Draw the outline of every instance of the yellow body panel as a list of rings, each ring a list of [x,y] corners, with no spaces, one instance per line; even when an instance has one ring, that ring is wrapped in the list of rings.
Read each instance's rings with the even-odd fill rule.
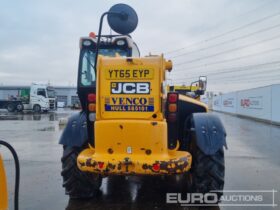
[[[4,164],[1,156],[0,154],[0,210],[7,210],[8,208],[8,198],[7,183],[6,176],[4,168]]]
[[[107,120],[105,121],[97,121],[95,124],[95,149],[91,148],[83,151],[78,158],[78,165],[81,170],[86,171],[97,172],[106,174],[110,173],[119,174],[153,174],[164,173],[168,174],[185,172],[189,170],[191,165],[191,156],[188,152],[167,150],[167,126],[165,121],[161,122],[141,120]],[[155,171],[152,169],[152,165],[158,163],[162,166],[160,171]],[[104,164],[102,169],[99,168],[98,163]]]
[[[167,128],[167,124],[164,118],[164,95],[163,82],[165,78],[165,71],[172,68],[171,62],[167,61],[161,56],[157,56],[141,58],[124,58],[120,57],[112,58],[100,56],[98,61],[97,76],[96,120],[94,124],[94,136],[95,148],[89,148],[81,152],[78,157],[77,162],[80,170],[104,174],[166,174],[183,173],[189,170],[191,165],[191,156],[188,152],[182,151],[174,151],[168,149]],[[155,165],[160,168],[156,171]]]
[[[190,169],[191,165],[192,159],[191,155],[187,152],[177,151],[176,152],[170,151],[166,154],[154,154],[149,156],[147,155],[134,154],[130,155],[122,154],[97,154],[93,148],[83,150],[78,157],[78,166],[80,170],[85,171],[102,174],[102,175],[115,174],[136,174],[147,175],[170,174],[178,174],[186,172]],[[152,168],[153,164],[160,164],[160,170],[156,171]],[[103,163],[103,167],[104,168],[100,169],[98,163]]]
[[[118,57],[112,58],[100,56],[98,61],[97,78],[97,101],[96,120],[115,119],[121,118],[124,119],[130,119],[163,120],[161,102],[162,94],[161,85],[165,75],[165,69],[167,63],[162,56],[142,58],[131,58],[128,62],[126,58]],[[111,92],[124,84],[139,85],[143,84],[148,86],[149,93],[126,93],[122,92],[118,94]],[[153,114],[156,114],[157,118],[152,118]]]
[[[142,120],[108,120],[106,121],[97,121],[95,124],[95,149],[97,153],[104,153],[108,154],[108,149],[110,148],[115,152],[113,153],[127,154],[127,148],[130,147],[132,151],[131,154],[145,154],[146,150],[151,150],[152,154],[167,154],[167,133],[166,122],[162,121],[162,122]]]
[[[181,90],[185,90],[191,92],[197,91],[199,88],[198,86],[191,86],[177,85],[172,86],[174,87],[174,91]],[[170,86],[167,86],[167,91],[170,91]]]

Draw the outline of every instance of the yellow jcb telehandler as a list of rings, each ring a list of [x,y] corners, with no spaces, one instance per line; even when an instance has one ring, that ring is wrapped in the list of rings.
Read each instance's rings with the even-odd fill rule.
[[[89,36],[80,39],[80,52],[78,76],[78,93],[83,110],[70,118],[59,141],[63,146],[62,169],[63,185],[68,195],[72,198],[93,197],[100,186],[103,177],[114,175],[144,175],[151,176],[185,174],[189,177],[188,185],[192,186],[193,192],[206,193],[214,191],[218,198],[221,196],[224,184],[224,151],[226,132],[219,118],[209,113],[206,105],[190,97],[174,92],[167,92],[164,84],[166,71],[171,71],[173,62],[165,60],[162,55],[158,56],[139,57],[139,49],[129,34],[136,28],[138,21],[136,12],[126,4],[117,4],[101,16],[98,36],[91,32]],[[120,35],[101,35],[103,19],[106,15],[111,28]],[[206,81],[204,80],[199,83],[201,88],[205,91]]]

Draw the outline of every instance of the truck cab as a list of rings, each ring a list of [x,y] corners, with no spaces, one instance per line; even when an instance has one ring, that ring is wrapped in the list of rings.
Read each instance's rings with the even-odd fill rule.
[[[43,84],[37,84],[33,83],[30,88],[21,90],[20,93],[20,98],[24,107],[24,110],[32,110],[36,112],[46,111],[55,110],[56,108],[56,97],[55,92],[53,87]]]
[[[16,97],[11,97],[8,99],[4,100],[0,100],[0,108],[2,108],[6,109],[10,112],[20,112],[24,110],[32,110],[35,112],[47,111],[56,110],[57,106],[57,103],[55,91],[53,87],[43,84],[39,84],[31,83],[33,84],[29,87],[14,89],[18,92]]]

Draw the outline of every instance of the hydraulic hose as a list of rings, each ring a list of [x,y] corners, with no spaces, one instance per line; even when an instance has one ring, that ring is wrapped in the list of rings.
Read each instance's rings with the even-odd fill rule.
[[[18,157],[16,152],[12,146],[8,143],[2,140],[0,140],[0,145],[2,145],[8,148],[12,154],[15,162],[15,185],[14,202],[14,209],[17,210],[18,210],[19,191],[20,174],[20,166]]]

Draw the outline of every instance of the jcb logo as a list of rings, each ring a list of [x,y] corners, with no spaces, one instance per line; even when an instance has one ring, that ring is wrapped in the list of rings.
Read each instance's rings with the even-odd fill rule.
[[[111,85],[111,94],[149,94],[150,92],[150,83],[148,82],[112,82]]]

